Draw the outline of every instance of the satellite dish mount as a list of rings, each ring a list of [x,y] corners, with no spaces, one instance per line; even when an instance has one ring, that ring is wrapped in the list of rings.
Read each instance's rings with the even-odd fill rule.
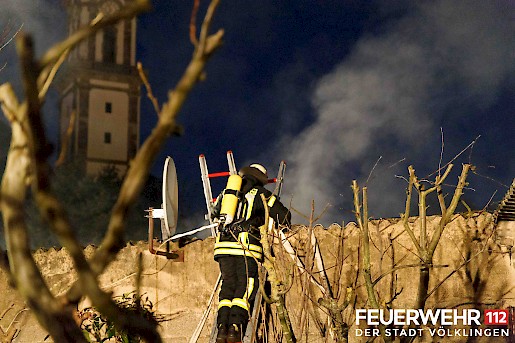
[[[184,262],[184,255],[182,250],[172,251],[170,248],[170,239],[175,233],[177,227],[178,211],[178,188],[176,168],[172,158],[168,156],[165,161],[163,175],[162,197],[163,201],[162,208],[156,209],[151,207],[147,210],[148,214],[146,217],[149,218],[148,231],[148,237],[149,251],[153,254],[165,256],[168,259],[180,262]],[[160,219],[162,239],[164,243],[165,249],[158,248],[154,248],[155,239],[154,238],[154,219]]]

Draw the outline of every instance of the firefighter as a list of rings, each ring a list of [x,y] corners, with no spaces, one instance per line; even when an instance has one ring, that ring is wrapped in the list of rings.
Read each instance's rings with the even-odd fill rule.
[[[238,174],[241,178],[240,190],[230,189],[229,184],[217,199],[213,212],[213,218],[217,218],[223,223],[227,214],[223,210],[223,197],[238,196],[238,205],[233,214],[229,224],[221,225],[216,240],[214,250],[214,258],[219,264],[222,277],[222,284],[219,296],[219,302],[217,318],[218,334],[215,343],[233,343],[242,341],[242,335],[248,322],[259,284],[258,271],[258,261],[262,263],[263,253],[260,241],[260,228],[265,222],[265,206],[269,207],[269,215],[275,222],[289,227],[291,219],[291,212],[270,191],[264,188],[268,181],[267,171],[261,164],[252,164],[241,169]],[[266,205],[261,198],[261,193],[265,195]]]

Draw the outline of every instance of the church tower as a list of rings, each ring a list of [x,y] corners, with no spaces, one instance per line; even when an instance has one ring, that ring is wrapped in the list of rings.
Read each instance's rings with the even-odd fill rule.
[[[72,136],[68,144],[68,159],[79,158],[85,162],[85,169],[88,174],[95,175],[108,166],[116,166],[119,175],[123,175],[139,147],[140,95],[141,84],[136,67],[136,18],[122,21],[115,25],[108,27],[80,43],[70,54],[57,84],[60,98],[60,144],[62,144],[73,112],[75,116]],[[129,0],[64,0],[68,13],[68,30],[70,34],[91,22],[100,13],[111,14]]]

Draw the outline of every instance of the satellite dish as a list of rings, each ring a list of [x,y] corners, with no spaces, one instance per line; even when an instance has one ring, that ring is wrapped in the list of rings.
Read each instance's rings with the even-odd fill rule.
[[[169,155],[165,161],[163,173],[163,184],[162,193],[164,216],[161,227],[163,239],[166,239],[174,235],[176,231],[178,218],[178,186],[176,168],[173,160]]]

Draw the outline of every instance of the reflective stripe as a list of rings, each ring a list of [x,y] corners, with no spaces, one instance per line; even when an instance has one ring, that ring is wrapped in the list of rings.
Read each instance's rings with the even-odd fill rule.
[[[220,243],[220,235],[216,235],[215,251],[215,255],[217,255],[217,251],[221,249],[246,250],[249,250],[256,253],[263,254],[263,248],[259,245],[254,244],[250,244],[249,239],[249,232],[241,232],[238,236],[238,242],[224,241]],[[242,254],[232,253],[229,255],[244,255]]]
[[[247,218],[247,214],[248,204],[246,200],[243,206],[243,208],[241,212],[240,214],[239,212],[239,217],[237,218]]]
[[[246,291],[243,296],[244,300],[245,298],[248,302],[249,295],[252,294],[252,293],[254,289],[254,282],[255,282],[254,278],[248,278],[247,281],[247,287]]]
[[[272,207],[274,204],[276,200],[276,198],[273,194],[268,201],[267,203],[268,207]]]
[[[245,197],[247,201],[248,205],[246,213],[245,220],[249,220],[251,216],[254,203],[258,190],[255,188],[254,188],[249,191],[249,192],[245,194]]]
[[[248,300],[249,296],[253,292],[255,283],[255,279],[253,278],[248,278],[247,281],[247,287],[245,293],[244,292],[243,298],[235,298],[231,300],[227,299],[224,299],[219,302],[218,309],[222,308],[223,307],[228,307],[237,306],[249,311],[249,304]]]
[[[219,248],[221,249],[216,249],[214,253],[215,256],[220,255],[231,255],[244,256],[242,255],[255,257],[257,259],[261,259],[262,255],[262,254],[257,252],[249,251],[238,249],[229,249]]]
[[[241,249],[242,247],[241,243],[237,242],[223,241],[225,242],[219,242],[215,243],[215,249],[220,248],[226,248]]]
[[[256,245],[252,244],[250,244],[249,243],[248,248],[250,251],[253,251],[257,252],[262,253],[263,250],[261,246]]]
[[[218,309],[222,308],[223,307],[230,307],[228,308],[232,307],[232,301],[229,299],[224,299],[219,302]]]
[[[258,245],[252,244],[247,244],[247,245],[237,242],[217,242],[219,243],[215,243],[215,245],[214,249],[223,249],[221,248],[228,249],[234,249],[249,250],[257,252],[262,253],[262,247]]]
[[[263,254],[263,250],[261,245],[254,244],[250,244],[249,236],[249,232],[244,231],[238,234],[238,241],[220,241],[220,232],[216,237],[214,248],[214,257],[225,255],[247,256],[251,256],[261,261]],[[256,191],[257,193],[257,189],[252,189]]]
[[[232,306],[237,306],[242,308],[248,311],[249,310],[249,306],[247,301],[245,299],[239,298],[234,298],[232,301]]]
[[[238,236],[238,240],[244,245],[242,246],[247,246],[249,244],[248,233],[249,232],[241,232]]]

